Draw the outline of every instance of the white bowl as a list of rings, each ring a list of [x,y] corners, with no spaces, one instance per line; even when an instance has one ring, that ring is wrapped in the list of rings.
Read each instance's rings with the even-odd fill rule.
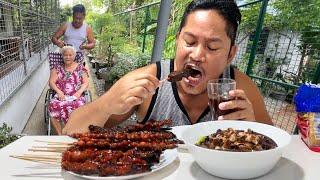
[[[212,175],[224,178],[235,179],[245,179],[259,177],[269,172],[274,167],[281,157],[284,147],[290,143],[291,137],[287,132],[276,127],[260,123],[244,121],[223,120],[225,121],[215,121],[200,123],[190,126],[182,133],[182,138],[185,142],[191,154],[200,167]],[[201,147],[195,145],[200,137],[215,133],[219,129],[224,130],[228,128],[233,128],[237,130],[246,130],[249,128],[254,131],[260,133],[269,137],[275,141],[278,147],[274,149],[262,151],[248,152],[235,152],[214,150]]]

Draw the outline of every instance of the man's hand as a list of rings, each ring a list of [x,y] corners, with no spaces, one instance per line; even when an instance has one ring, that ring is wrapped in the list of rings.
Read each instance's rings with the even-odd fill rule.
[[[88,48],[87,47],[85,44],[81,44],[79,48],[79,49],[83,50]]]
[[[235,112],[221,116],[218,117],[218,120],[230,119],[231,120],[243,120],[254,121],[255,119],[254,111],[252,105],[252,104],[247,97],[244,91],[239,89],[237,89],[229,92],[230,97],[234,97],[234,100],[229,101],[220,103],[219,105],[219,109],[224,110],[234,109],[236,111]]]
[[[65,43],[63,41],[59,40],[57,46],[61,48],[65,46]]]
[[[80,107],[71,113],[70,117],[66,125],[63,130],[62,134],[71,134],[77,132],[88,132],[88,127],[90,124],[102,127],[108,119],[112,114],[119,115],[125,114],[131,110],[136,106],[142,103],[146,98],[151,96],[155,93],[155,89],[159,86],[159,80],[155,76],[148,74],[139,74],[135,72],[131,72],[126,75],[119,80],[104,94],[100,97],[94,101],[85,105]]]
[[[148,74],[135,74],[135,72],[131,72],[116,82],[108,92],[105,96],[109,96],[109,102],[104,102],[104,109],[111,109],[112,114],[119,115],[124,114],[130,111],[133,107],[138,105],[142,103],[146,98],[152,96],[155,92],[156,89],[159,85],[159,80],[155,76]]]

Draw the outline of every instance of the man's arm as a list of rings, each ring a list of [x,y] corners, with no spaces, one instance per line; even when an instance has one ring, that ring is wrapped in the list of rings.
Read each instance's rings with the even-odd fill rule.
[[[94,125],[102,127],[112,113],[109,110],[113,109],[111,108],[105,108],[105,106],[110,106],[110,96],[106,93],[94,101],[78,108],[72,112],[68,121],[66,125],[63,129],[62,133],[65,134],[80,133],[89,131],[88,130],[88,126],[90,125]]]
[[[108,128],[113,127],[121,123],[129,118],[130,118],[133,113],[137,113],[136,114],[138,120],[144,119],[145,115],[146,116],[148,108],[149,108],[153,96],[150,96],[144,100],[143,103],[137,106],[132,109],[127,113],[122,115],[111,115],[108,120],[105,124],[104,127]],[[148,73],[154,75],[155,77],[157,73],[157,69],[156,64],[151,64],[151,65],[143,67],[137,70],[138,72],[143,73]]]
[[[237,84],[237,89],[242,89],[245,91],[248,98],[252,104],[253,110],[254,110],[255,120],[262,123],[273,125],[273,123],[266,109],[266,107],[263,98],[254,82],[246,75],[243,73],[235,69],[235,73],[237,80],[236,78]]]
[[[143,103],[152,97],[155,91],[159,84],[159,81],[154,75],[147,71],[141,69],[149,69],[156,66],[151,65],[134,71],[129,73],[116,82],[107,92],[100,97],[94,101],[77,109],[73,112],[72,112],[67,124],[63,130],[63,134],[71,134],[77,132],[79,133],[88,131],[88,126],[92,124],[103,127],[106,123],[111,115],[119,115],[116,120],[114,117],[109,123],[120,123],[127,119],[126,117],[129,117],[139,105]]]
[[[67,23],[65,23],[59,27],[57,31],[56,31],[52,37],[52,40],[51,38],[52,43],[56,45],[61,48],[64,46],[64,42],[59,39],[64,35],[64,34],[66,30],[67,26]]]
[[[84,44],[80,46],[80,49],[86,49],[90,50],[94,48],[95,46],[95,41],[96,43],[94,36],[94,34],[92,28],[89,26],[87,26],[87,42],[88,40],[87,44]]]

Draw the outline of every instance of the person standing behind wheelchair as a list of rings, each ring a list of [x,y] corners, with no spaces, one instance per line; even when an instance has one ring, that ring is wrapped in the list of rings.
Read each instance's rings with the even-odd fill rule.
[[[76,5],[72,8],[73,12],[73,18],[72,22],[68,22],[61,25],[55,33],[52,38],[52,42],[56,45],[61,48],[66,45],[70,45],[74,47],[75,47],[76,51],[79,52],[83,52],[84,49],[90,50],[94,48],[95,46],[95,40],[92,28],[84,22],[86,13],[85,7],[83,5],[79,4],[77,5]],[[63,41],[60,39],[63,35]]]
[[[62,128],[61,124],[64,124],[68,121],[69,115],[72,111],[86,103],[86,100],[83,93],[88,87],[88,73],[86,69],[82,63],[75,62],[76,50],[73,46],[65,46],[61,49],[61,53],[63,58],[63,65],[58,65],[53,68],[50,73],[49,84],[50,88],[56,92],[56,93],[49,103],[49,111],[51,118],[51,122],[57,134],[61,135]]]

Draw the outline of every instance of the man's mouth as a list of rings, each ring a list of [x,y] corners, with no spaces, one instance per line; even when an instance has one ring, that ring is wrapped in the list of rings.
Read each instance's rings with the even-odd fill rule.
[[[186,69],[189,73],[191,75],[185,78],[184,79],[185,82],[192,86],[197,86],[201,81],[203,76],[203,72],[201,68],[193,64],[187,64],[184,69]]]

